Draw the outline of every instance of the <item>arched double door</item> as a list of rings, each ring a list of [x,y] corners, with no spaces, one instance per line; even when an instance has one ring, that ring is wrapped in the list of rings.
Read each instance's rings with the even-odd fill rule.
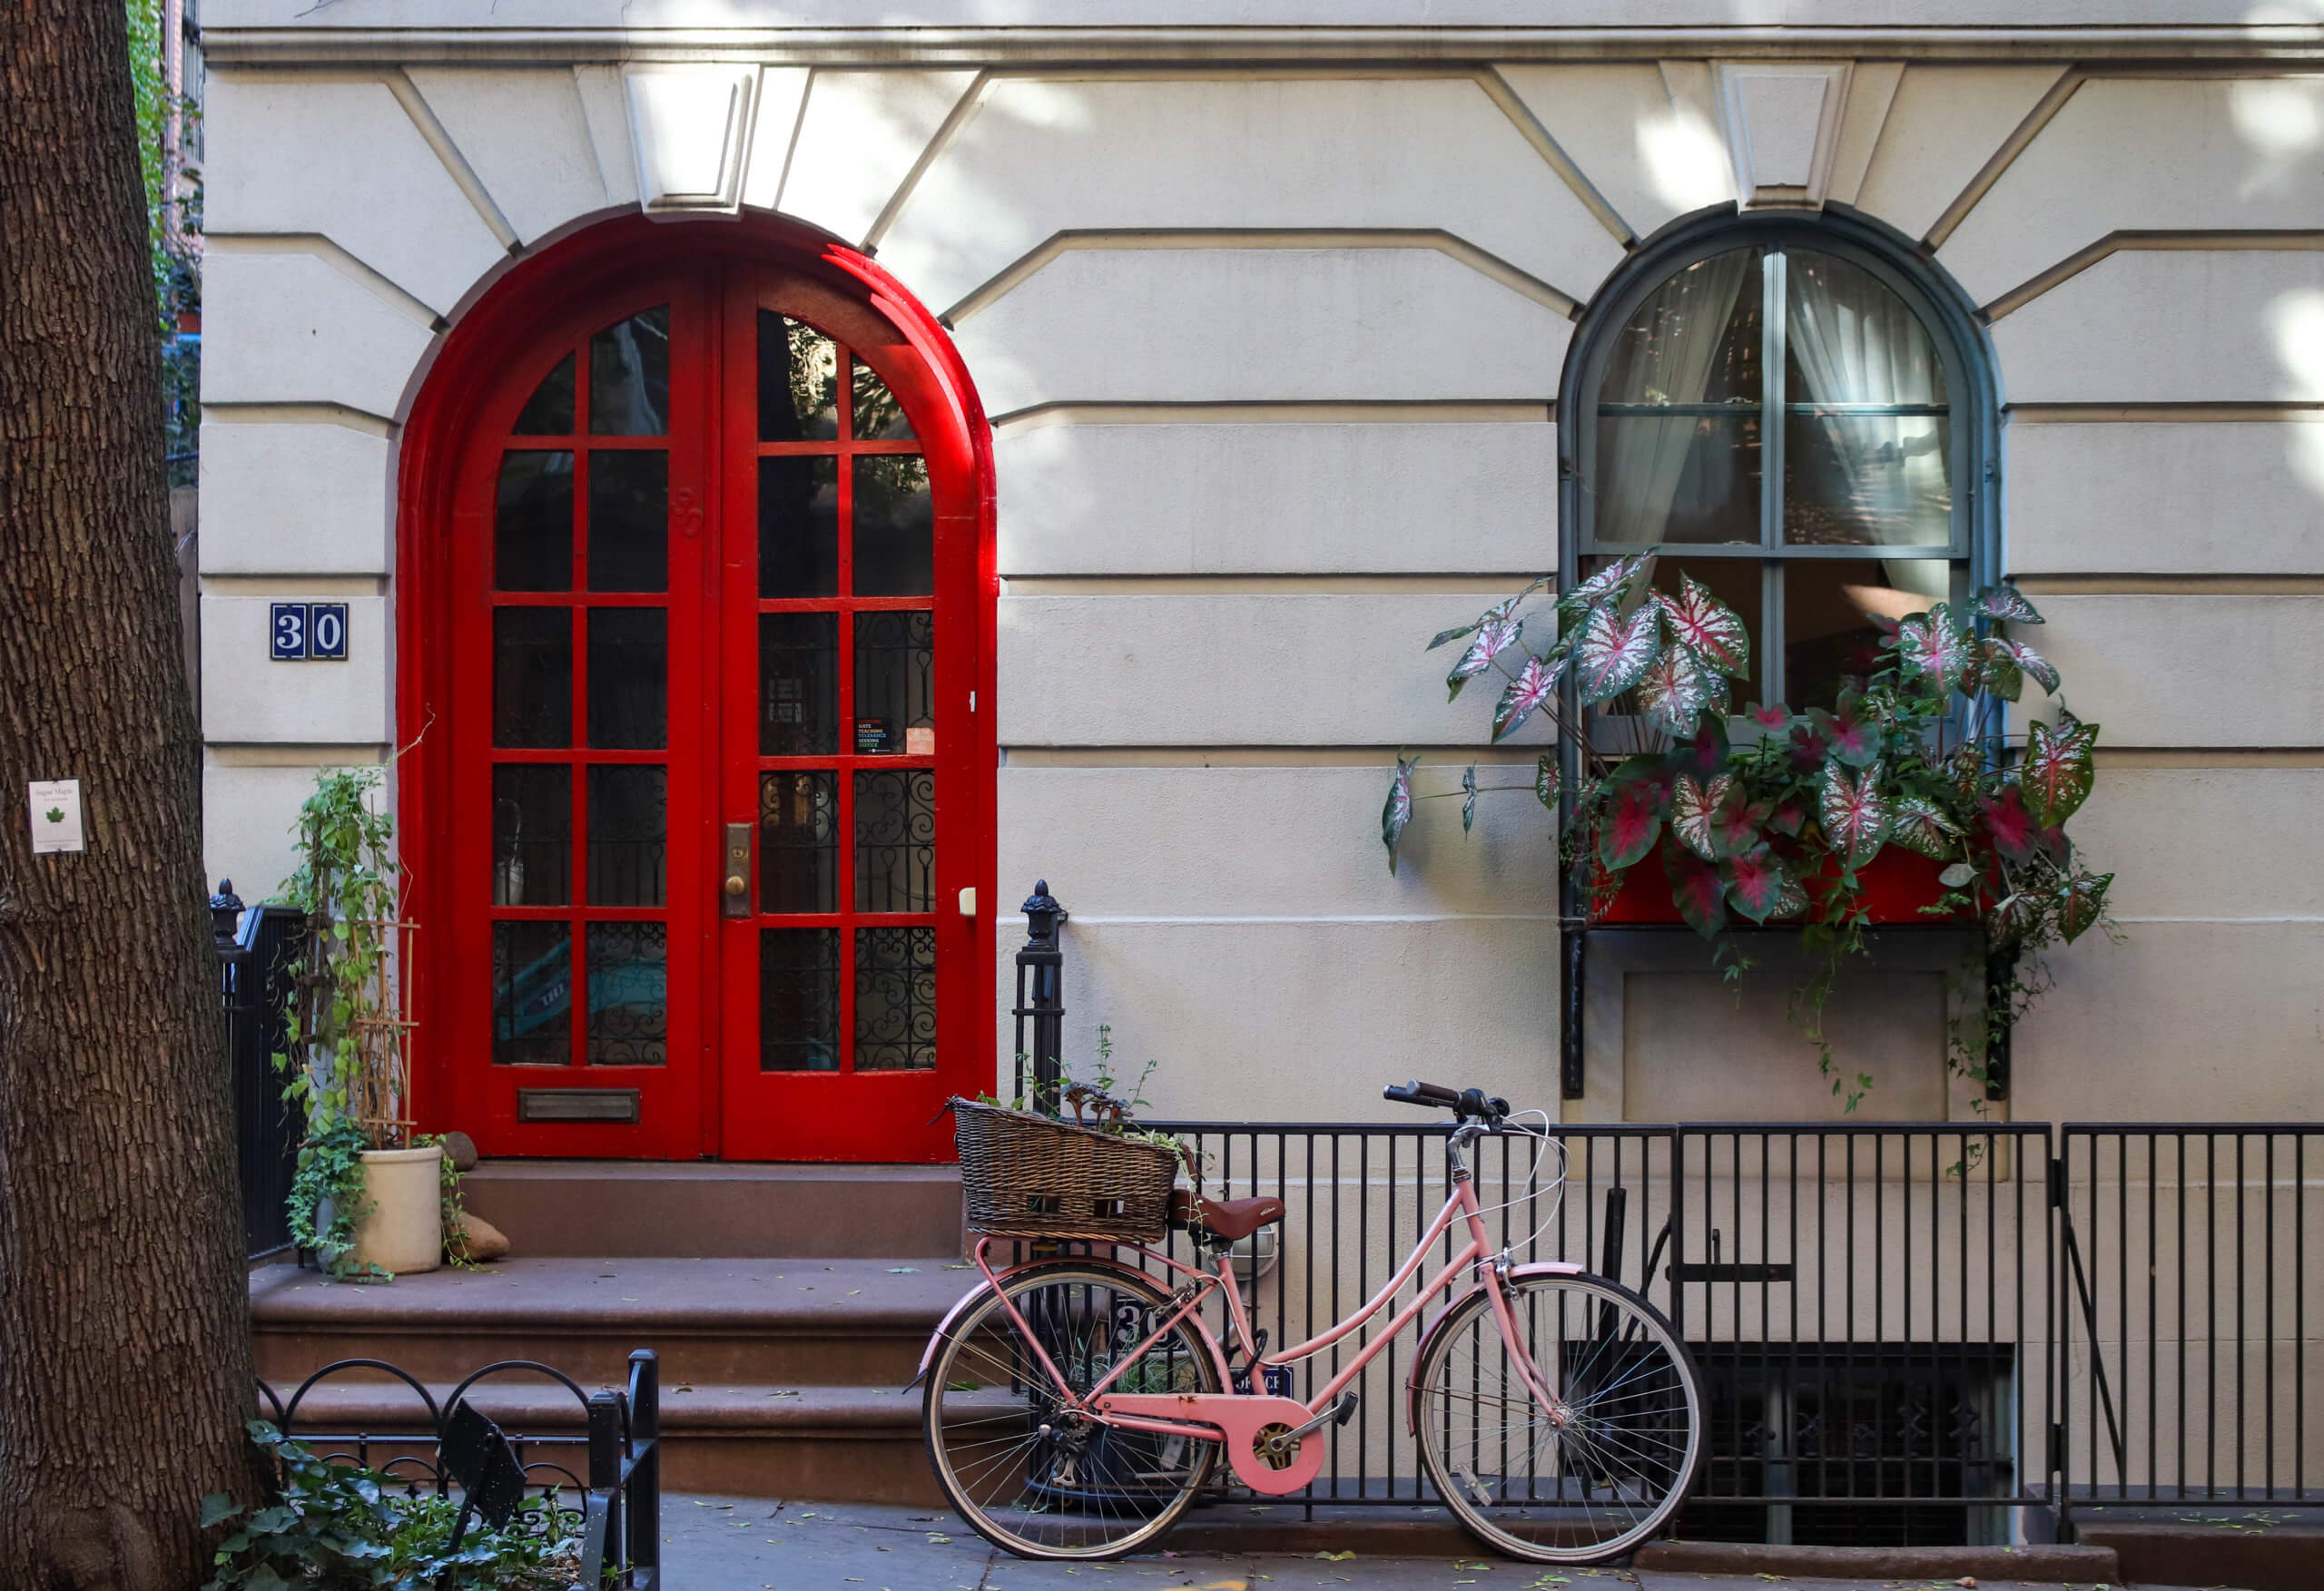
[[[487,1154],[914,1161],[948,1157],[940,1103],[990,1075],[991,959],[974,896],[990,857],[990,702],[975,700],[989,642],[985,460],[972,396],[884,312],[874,282],[731,252],[686,255],[601,277],[566,311],[542,317],[477,385],[447,481],[451,521],[436,565],[450,602],[428,696],[449,722],[405,725],[408,740],[443,735],[422,831],[404,839],[428,864],[432,995],[419,1044],[435,1054],[448,1123],[473,1132]]]

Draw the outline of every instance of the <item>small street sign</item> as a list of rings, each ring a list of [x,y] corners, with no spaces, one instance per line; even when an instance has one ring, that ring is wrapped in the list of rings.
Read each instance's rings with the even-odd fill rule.
[[[29,798],[33,852],[36,855],[64,852],[78,852],[85,850],[79,781],[31,781]]]

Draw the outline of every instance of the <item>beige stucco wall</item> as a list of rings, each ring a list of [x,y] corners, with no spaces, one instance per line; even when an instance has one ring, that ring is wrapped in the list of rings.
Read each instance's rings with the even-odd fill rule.
[[[211,25],[203,580],[210,864],[254,899],[287,869],[287,817],[312,768],[388,753],[396,432],[442,328],[514,252],[641,201],[681,133],[625,87],[622,28],[714,23],[698,53],[753,89],[731,192],[865,243],[950,320],[995,421],[1000,475],[1000,873],[1005,910],[1040,875],[1071,908],[1068,1046],[1085,1052],[1101,1021],[1133,1058],[1161,1057],[1156,1104],[1186,1114],[1365,1117],[1388,1076],[1446,1072],[1556,1109],[1556,940],[1543,815],[1524,797],[1488,805],[1469,839],[1438,801],[1392,879],[1376,846],[1378,804],[1397,749],[1424,752],[1423,789],[1449,789],[1485,733],[1482,706],[1447,712],[1424,639],[1554,561],[1554,397],[1571,319],[1636,240],[1679,214],[1787,178],[1793,148],[1813,148],[1823,192],[1919,238],[1990,313],[2004,401],[2006,559],[2042,605],[2077,710],[2104,724],[2100,793],[2076,828],[2116,885],[2124,944],[2091,940],[2057,959],[2058,987],[2018,1039],[2017,1115],[2315,1116],[2324,1028],[2319,866],[2304,840],[2324,772],[2318,620],[2324,617],[2324,82],[2236,49],[2242,8],[2112,7],[2108,23],[2213,29],[2172,45],[2202,71],[2147,67],[2080,5],[1920,6],[1912,21],[1962,29],[1949,56],[1882,29],[1893,7],[1790,5],[1778,20],[1814,28],[1804,123],[1753,128],[1730,93],[1733,6],[1678,18],[1656,49],[1583,37],[1621,6],[1482,7],[1509,53],[1413,35],[1409,54],[1317,68],[1279,40],[1236,62],[1196,39],[1204,7],[1157,5],[1100,70],[1044,64],[1040,14],[1008,36],[970,5],[920,19],[967,30],[945,59],[873,50],[842,10],[700,7],[215,0]],[[1792,1115],[1830,1108],[1770,987],[1743,997],[1662,967],[1576,1115]],[[1942,1074],[1937,974],[1885,968],[1841,1005],[1900,1113],[1970,1108]],[[251,625],[277,596],[344,596],[357,606],[353,661],[326,681],[263,664]],[[1283,20],[1357,26],[1356,10],[1283,7]],[[1716,1072],[1682,1057],[1725,1044]]]

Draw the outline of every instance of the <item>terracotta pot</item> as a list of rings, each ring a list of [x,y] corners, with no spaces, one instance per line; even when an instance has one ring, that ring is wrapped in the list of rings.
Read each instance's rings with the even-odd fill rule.
[[[1935,903],[1947,892],[1937,878],[1945,863],[1892,844],[1886,846],[1858,874],[1863,905],[1874,924],[1924,924],[1948,919],[1924,916],[1920,908]],[[1651,854],[1624,871],[1618,893],[1594,921],[1605,924],[1680,924],[1684,920],[1671,897],[1668,877],[1657,855]],[[1768,923],[1770,928],[1797,925],[1814,916],[1840,876],[1837,863],[1829,863],[1821,874],[1806,881],[1813,904],[1806,916]],[[1731,922],[1742,928],[1753,926],[1729,910]]]
[[[355,1227],[352,1261],[399,1274],[433,1271],[441,1264],[443,1242],[440,1145],[408,1149],[365,1151],[359,1155],[364,1170],[364,1198],[371,1208]]]

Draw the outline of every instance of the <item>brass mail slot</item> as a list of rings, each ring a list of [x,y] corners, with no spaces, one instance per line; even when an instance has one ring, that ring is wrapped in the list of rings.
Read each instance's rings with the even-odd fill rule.
[[[639,1090],[607,1088],[530,1088],[518,1090],[519,1120],[526,1122],[586,1121],[633,1124],[640,1120],[640,1098]]]

